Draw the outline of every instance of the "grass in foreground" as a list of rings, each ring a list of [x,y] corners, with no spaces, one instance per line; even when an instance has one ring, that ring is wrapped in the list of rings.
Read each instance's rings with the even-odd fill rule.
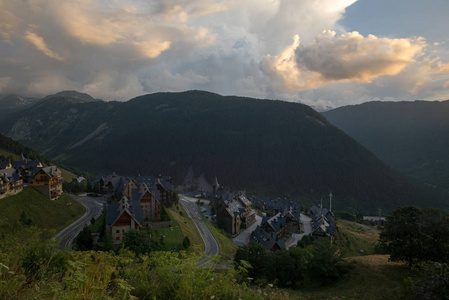
[[[64,228],[82,216],[85,212],[85,208],[78,202],[68,195],[64,194],[58,199],[53,201],[48,199],[38,191],[31,187],[25,187],[23,191],[16,195],[0,199],[0,232],[6,234],[14,233],[24,225],[20,220],[22,214],[26,219],[29,220],[29,224],[48,231],[48,237],[51,237]]]
[[[375,246],[378,242],[379,237],[379,233],[373,231],[365,228],[356,224],[339,221],[338,224],[338,230],[335,235],[336,239],[334,242],[344,248],[344,257],[351,257],[356,256],[371,255],[375,253]]]
[[[370,255],[364,256],[346,258],[345,260],[352,265],[353,269],[340,280],[333,285],[319,288],[315,287],[309,290],[304,289],[297,294],[306,299],[377,299],[400,299],[400,291],[402,284],[407,277],[418,275],[415,273],[410,273],[410,269],[403,264],[390,262],[388,261],[389,255]]]
[[[169,215],[172,222],[172,227],[151,228],[150,230],[154,240],[158,240],[162,237],[164,244],[164,250],[169,251],[174,249],[178,249],[182,243],[183,238],[184,238],[179,225],[172,215],[172,211],[167,211],[168,215]]]
[[[204,244],[192,220],[188,216],[181,204],[179,204],[178,207],[179,209],[173,206],[167,209],[167,211],[172,218],[177,222],[184,238],[186,236],[189,238],[191,245],[190,249],[199,249],[202,253],[204,250]],[[180,211],[182,214],[181,216]]]
[[[219,244],[220,250],[220,255],[224,258],[229,260],[233,258],[236,252],[238,247],[230,237],[226,235],[226,233],[222,230],[221,230],[216,227],[210,222],[208,220],[204,219],[204,220]]]

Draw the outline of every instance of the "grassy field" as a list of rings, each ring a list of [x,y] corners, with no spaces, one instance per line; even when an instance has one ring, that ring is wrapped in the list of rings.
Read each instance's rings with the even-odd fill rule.
[[[412,271],[404,264],[388,262],[389,255],[369,255],[363,256],[346,258],[345,261],[351,264],[352,268],[342,279],[332,285],[324,287],[314,287],[311,289],[293,293],[298,295],[302,299],[374,299],[400,299],[400,291],[402,284],[407,277],[414,277],[419,275],[416,271]]]
[[[182,245],[183,235],[180,228],[179,224],[173,216],[171,211],[168,211],[168,215],[169,215],[172,222],[172,227],[152,228],[150,230],[154,240],[158,240],[162,237],[164,244],[164,250],[169,251],[175,249],[179,249],[180,245]]]
[[[374,248],[377,243],[378,243],[379,235],[377,232],[367,229],[356,224],[340,221],[338,223],[338,230],[335,235],[335,243],[343,247],[344,249],[344,256],[349,257],[365,255],[371,255],[375,253]]]
[[[204,244],[192,220],[188,216],[184,209],[183,209],[182,205],[179,205],[179,210],[174,207],[168,208],[167,211],[172,219],[176,221],[184,239],[185,236],[189,237],[192,247],[191,245],[190,249],[197,249],[202,252],[204,251]],[[181,216],[180,211],[182,214]]]
[[[39,192],[31,187],[25,187],[23,191],[16,195],[0,199],[0,232],[6,234],[13,233],[23,227],[20,218],[23,213],[25,218],[30,220],[31,224],[39,228],[48,230],[47,237],[51,237],[80,217],[85,213],[85,208],[79,203],[69,196],[65,194],[57,200],[51,201]]]
[[[226,234],[223,230],[221,230],[216,227],[210,222],[205,219],[205,221],[208,227],[211,231],[212,233],[215,237],[219,245],[220,249],[220,254],[225,260],[233,259],[238,247],[237,246],[232,239],[228,236]]]

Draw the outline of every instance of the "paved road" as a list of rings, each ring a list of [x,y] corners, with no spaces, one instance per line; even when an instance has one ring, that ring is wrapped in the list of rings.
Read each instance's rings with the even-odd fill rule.
[[[197,199],[189,197],[183,195],[179,195],[181,204],[189,216],[193,221],[197,229],[200,234],[202,239],[205,246],[205,255],[211,256],[215,256],[219,254],[219,247],[218,243],[213,235],[207,226],[200,214],[196,203]]]
[[[60,247],[70,249],[73,241],[86,224],[88,224],[93,217],[97,218],[101,215],[103,207],[106,202],[106,199],[102,197],[90,197],[83,195],[71,195],[74,199],[81,203],[86,209],[86,213],[79,219],[64,229],[55,236],[55,238],[60,240]]]

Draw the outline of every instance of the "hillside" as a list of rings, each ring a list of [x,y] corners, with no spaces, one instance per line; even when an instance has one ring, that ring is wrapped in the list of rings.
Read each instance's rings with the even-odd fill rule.
[[[56,164],[61,170],[64,180],[69,182],[78,175],[74,174],[74,170],[70,170],[59,163],[56,163],[41,155],[39,153],[28,147],[24,146],[10,138],[0,134],[0,160],[9,160],[13,161],[19,158],[20,154],[24,154],[27,159],[40,161],[44,166],[47,166]]]
[[[416,101],[414,102],[373,102],[339,108],[323,113],[328,120],[375,154],[381,159],[394,168],[427,184],[449,190],[449,161],[448,157],[449,149],[449,101],[440,102]]]
[[[202,91],[190,91],[181,93],[161,93],[146,95],[124,102],[86,102],[65,97],[51,98],[2,120],[0,126],[4,133],[65,164],[72,165],[91,172],[114,172],[122,174],[152,174],[163,173],[172,175],[176,183],[182,183],[189,172],[196,178],[203,174],[210,183],[216,175],[221,184],[267,195],[296,197],[307,195],[316,201],[332,192],[335,196],[335,206],[358,211],[365,210],[377,211],[378,207],[387,212],[396,206],[411,203],[423,205],[441,206],[440,200],[413,185],[404,177],[394,171],[308,106],[287,102],[236,97],[226,97]]]
[[[21,216],[25,216],[24,218],[29,220],[29,226],[35,226],[49,231],[44,235],[48,238],[53,236],[61,230],[82,216],[85,212],[85,208],[78,202],[69,196],[65,194],[56,201],[51,201],[39,192],[31,187],[25,187],[23,191],[16,195],[0,199],[0,234],[12,234],[22,230],[25,225]]]

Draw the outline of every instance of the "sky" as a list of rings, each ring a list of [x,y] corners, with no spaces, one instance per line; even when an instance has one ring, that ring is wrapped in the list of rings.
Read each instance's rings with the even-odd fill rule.
[[[100,99],[124,101],[143,94],[159,92],[175,92],[196,89],[222,94],[299,102],[316,107],[336,107],[376,100],[387,101],[410,100],[449,100],[449,0],[163,0],[0,0],[0,95],[17,94],[24,96],[40,97],[64,90],[76,90]]]

